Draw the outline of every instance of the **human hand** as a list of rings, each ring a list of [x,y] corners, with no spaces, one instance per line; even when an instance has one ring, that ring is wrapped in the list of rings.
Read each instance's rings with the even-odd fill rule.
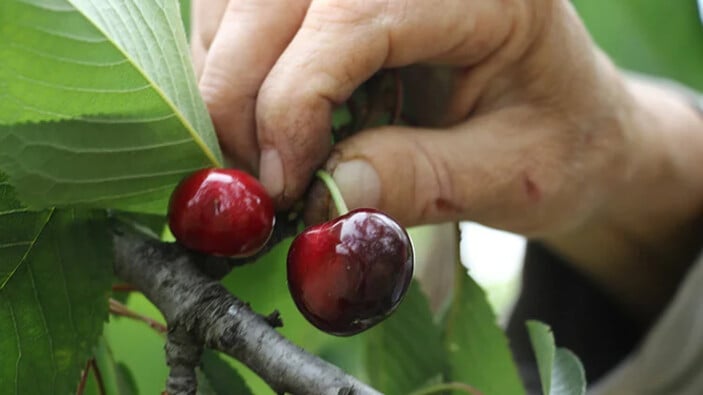
[[[448,65],[453,82],[445,113],[439,115],[444,131],[391,127],[360,134],[337,146],[329,164],[351,208],[363,205],[382,208],[407,224],[468,218],[526,233],[562,226],[565,210],[581,218],[590,207],[573,210],[584,184],[617,161],[616,145],[625,138],[617,128],[617,89],[618,81],[603,64],[566,1],[502,1],[474,2],[463,0],[436,2],[422,0],[384,1],[194,1],[194,49],[201,90],[212,116],[225,154],[241,166],[260,173],[261,181],[282,206],[300,197],[308,185],[313,171],[325,162],[331,150],[329,134],[330,114],[334,106],[345,101],[355,88],[379,69],[420,63]]]
[[[567,0],[434,1],[424,0],[369,1],[347,0],[254,1],[194,0],[193,50],[201,91],[211,113],[225,154],[236,164],[257,173],[281,208],[300,198],[309,185],[314,170],[323,165],[332,172],[350,207],[371,206],[385,210],[406,225],[467,219],[543,239],[612,288],[632,285],[628,277],[642,244],[661,241],[690,216],[701,190],[697,185],[680,209],[673,210],[666,193],[653,193],[647,202],[637,198],[662,176],[658,169],[670,165],[670,144],[662,144],[661,132],[645,131],[655,116],[642,115],[657,106],[643,105],[633,89],[591,41]],[[441,74],[449,87],[430,127],[384,127],[357,134],[332,148],[329,134],[330,112],[376,71],[415,64],[437,67],[430,74]],[[633,238],[634,242],[614,241],[607,251],[597,249],[604,239]],[[312,205],[310,218],[324,217],[329,207]],[[665,99],[663,106],[683,115],[682,106]],[[405,84],[412,102],[413,93],[428,91],[421,86]],[[688,165],[678,167],[676,177],[683,176]],[[611,259],[620,259],[626,264],[612,265]],[[646,281],[630,286],[639,290]]]

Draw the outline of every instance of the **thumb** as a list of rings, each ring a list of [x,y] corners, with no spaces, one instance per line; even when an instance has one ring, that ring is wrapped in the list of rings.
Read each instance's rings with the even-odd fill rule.
[[[336,181],[349,208],[372,207],[385,211],[406,226],[462,220],[473,220],[487,225],[532,235],[564,224],[567,218],[576,218],[580,212],[573,210],[573,200],[582,194],[577,181],[583,178],[573,172],[590,170],[582,163],[571,170],[569,161],[578,145],[573,132],[566,132],[545,116],[539,116],[514,108],[483,116],[447,130],[414,129],[401,127],[388,127],[366,131],[344,141],[336,147],[326,166]],[[305,220],[317,222],[330,215],[330,200],[323,185],[317,181],[310,192]]]

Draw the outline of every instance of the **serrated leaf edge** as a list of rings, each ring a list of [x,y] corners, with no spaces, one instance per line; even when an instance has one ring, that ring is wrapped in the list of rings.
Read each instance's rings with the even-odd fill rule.
[[[201,149],[211,163],[218,168],[223,166],[217,157],[207,146],[201,137],[194,129],[190,122],[183,117],[178,108],[167,96],[163,90],[151,79],[134,59],[130,55],[125,52],[123,48],[110,38],[108,34],[99,26],[81,9],[74,3],[74,0],[66,0],[69,4],[83,16],[85,20],[95,27],[106,39],[112,45],[118,50],[147,82],[162,99],[172,111],[191,136],[193,140]]]

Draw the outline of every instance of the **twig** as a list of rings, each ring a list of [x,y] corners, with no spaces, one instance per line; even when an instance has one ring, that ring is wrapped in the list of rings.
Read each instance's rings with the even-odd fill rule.
[[[104,383],[101,372],[98,365],[97,364],[95,358],[91,358],[88,362],[89,366],[92,367],[94,374],[98,387],[98,391],[99,395],[105,395],[106,391]]]
[[[112,291],[115,292],[125,292],[125,293],[137,291],[135,287],[130,284],[114,284],[112,287]]]
[[[279,311],[278,310],[274,310],[274,311],[265,317],[264,318],[267,323],[273,328],[278,328],[283,327],[283,322]]]
[[[106,392],[103,379],[99,368],[94,357],[91,357],[87,362],[85,367],[81,373],[79,384],[76,393],[78,395],[83,395],[85,391],[85,387],[87,383],[87,379],[90,373],[91,369],[94,373],[95,378],[98,386],[98,391],[99,395],[105,395]]]
[[[168,330],[166,326],[160,323],[149,317],[142,315],[131,310],[123,304],[118,301],[114,299],[110,298],[109,303],[109,309],[110,313],[121,316],[129,318],[143,322],[150,326],[154,330],[161,334],[167,333]]]
[[[90,370],[90,359],[89,359],[86,364],[86,365],[81,373],[81,375],[78,387],[76,393],[78,395],[83,395],[85,391],[85,387],[87,382],[87,378],[89,374]]]
[[[203,346],[225,353],[241,361],[256,373],[278,393],[336,395],[343,393],[358,395],[378,395],[378,392],[331,364],[297,347],[274,330],[265,318],[255,313],[244,303],[234,297],[215,280],[199,270],[193,255],[186,253],[178,246],[160,242],[118,226],[114,232],[115,260],[115,272],[120,279],[136,286],[163,313],[169,328],[167,355],[171,366],[167,390],[170,395],[194,394],[196,390],[192,369],[194,361],[199,361]],[[279,229],[276,237],[284,238],[295,233],[296,227]]]

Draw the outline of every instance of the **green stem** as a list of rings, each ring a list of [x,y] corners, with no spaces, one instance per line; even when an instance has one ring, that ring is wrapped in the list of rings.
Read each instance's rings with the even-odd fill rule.
[[[442,391],[451,390],[457,390],[465,392],[471,395],[482,395],[482,393],[477,389],[467,384],[455,382],[450,383],[443,383],[426,387],[411,393],[411,395],[428,395],[437,393]]]
[[[327,171],[323,170],[318,170],[315,175],[322,180],[326,186],[331,196],[337,210],[339,216],[349,213],[349,210],[336,183],[332,177]]]

